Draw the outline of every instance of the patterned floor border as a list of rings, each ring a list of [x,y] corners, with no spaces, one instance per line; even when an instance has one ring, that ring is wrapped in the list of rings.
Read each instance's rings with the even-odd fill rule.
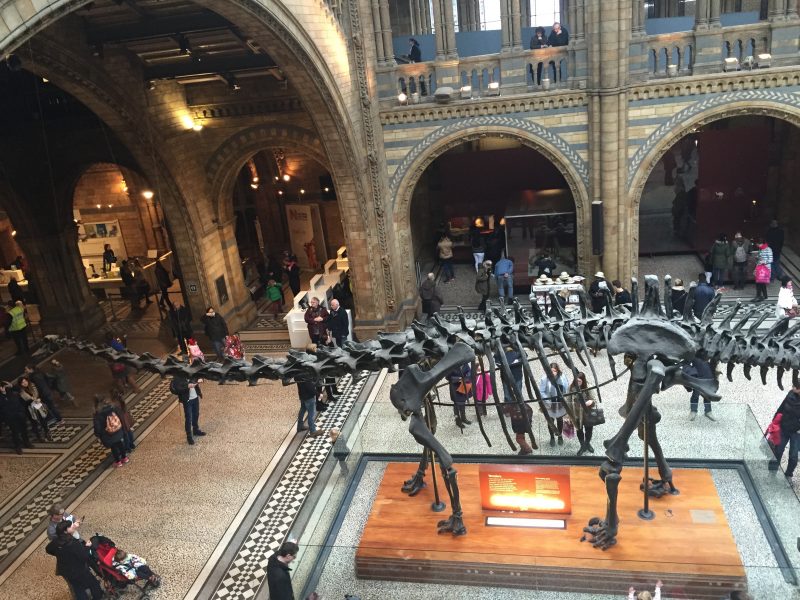
[[[276,485],[262,506],[233,558],[229,563],[209,597],[215,600],[248,600],[254,598],[265,582],[267,561],[285,539],[292,527],[314,483],[331,448],[328,436],[313,437],[306,436]],[[329,406],[328,410],[317,419],[317,428],[326,430],[332,427],[342,427],[368,379],[366,371],[357,381],[348,375],[340,379],[338,385],[340,392],[339,400]]]
[[[28,490],[23,499],[18,501],[15,506],[8,508],[0,521],[0,572],[7,576],[7,569],[44,529],[47,510],[54,502],[68,502],[80,494],[111,462],[109,451],[93,437],[91,429],[89,429],[77,439],[69,451],[64,453],[64,463],[42,482]],[[157,376],[151,375],[146,381],[146,385],[156,384],[129,406],[134,420],[134,429],[139,431],[144,429],[162,412],[172,405],[168,382],[159,380]],[[55,444],[50,444],[48,449],[54,449]]]

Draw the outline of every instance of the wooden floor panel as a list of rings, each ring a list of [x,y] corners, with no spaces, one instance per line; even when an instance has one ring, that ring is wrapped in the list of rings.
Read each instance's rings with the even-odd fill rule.
[[[442,513],[431,512],[432,485],[411,499],[399,490],[416,467],[407,463],[389,463],[356,554],[357,575],[362,578],[468,584],[570,591],[623,592],[633,583],[653,583],[660,578],[675,598],[718,598],[728,590],[744,588],[745,573],[709,470],[675,469],[674,480],[682,494],[650,501],[657,518],[646,522],[635,516],[642,503],[641,469],[625,468],[619,494],[620,531],[617,545],[603,552],[580,540],[584,526],[592,516],[602,516],[605,509],[605,489],[596,467],[571,467],[572,511],[565,530],[535,530],[485,526],[485,516],[495,514],[481,509],[477,464],[456,465],[468,535],[460,537],[436,534],[436,521],[449,516],[449,508]]]

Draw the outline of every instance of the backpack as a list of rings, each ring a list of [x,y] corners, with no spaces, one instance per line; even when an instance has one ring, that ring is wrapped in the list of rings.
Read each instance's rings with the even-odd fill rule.
[[[175,395],[179,395],[179,391],[178,390],[174,379],[170,382],[169,389],[170,393],[174,394]]]
[[[117,432],[122,428],[122,424],[119,418],[113,411],[112,413],[108,414],[106,418],[106,422],[105,431],[110,434],[113,434]]]
[[[745,251],[745,247],[744,243],[737,245],[735,250],[734,257],[734,261],[737,263],[742,263],[747,261],[747,252]]]

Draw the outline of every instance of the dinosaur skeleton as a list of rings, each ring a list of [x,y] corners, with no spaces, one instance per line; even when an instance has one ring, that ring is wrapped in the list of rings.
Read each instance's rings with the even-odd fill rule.
[[[376,339],[361,343],[346,342],[343,348],[318,347],[314,354],[291,350],[284,361],[256,355],[251,361],[228,359],[221,363],[195,361],[189,364],[173,356],[161,360],[149,354],[123,352],[68,338],[46,335],[45,346],[51,351],[65,346],[92,353],[98,357],[160,374],[225,381],[245,381],[254,386],[261,379],[281,380],[285,384],[386,369],[403,371],[389,397],[403,420],[409,420],[409,432],[424,449],[418,470],[402,487],[411,497],[423,489],[429,450],[437,455],[451,505],[451,517],[438,523],[438,531],[465,534],[457,477],[451,456],[426,424],[422,409],[433,410],[429,394],[446,373],[470,363],[473,385],[477,367],[491,376],[494,403],[505,438],[512,450],[516,450],[497,398],[496,372],[512,395],[505,402],[538,403],[551,432],[555,429],[535,380],[529,360],[538,360],[546,376],[556,384],[547,362],[548,352],[557,354],[573,374],[578,372],[573,356],[582,364],[588,364],[599,397],[600,386],[592,357],[605,348],[613,378],[619,377],[614,357],[622,353],[631,372],[625,405],[620,413],[625,419],[618,433],[604,443],[606,450],[599,474],[606,487],[608,501],[605,518],[593,517],[584,529],[593,545],[604,550],[615,544],[618,530],[617,495],[630,438],[635,429],[653,452],[661,480],[654,483],[652,494],[677,493],[655,429],[661,417],[652,403],[653,396],[677,384],[699,392],[705,399],[718,400],[715,381],[692,378],[681,369],[699,353],[713,364],[726,363],[729,381],[736,364],[743,364],[744,376],[750,380],[752,367],[758,366],[763,384],[768,370],[776,366],[778,386],[783,390],[782,375],[791,368],[796,379],[800,365],[799,323],[790,328],[787,317],[778,321],[766,332],[757,331],[768,315],[742,309],[740,302],[718,326],[711,321],[722,296],[716,295],[698,322],[692,315],[696,285],[691,286],[683,315],[674,316],[668,293],[661,305],[657,278],[651,274],[645,278],[644,302],[639,306],[637,280],[632,280],[632,308],[613,307],[607,289],[603,314],[591,313],[585,292],[580,293],[579,311],[568,315],[550,295],[554,312],[547,316],[535,302],[528,316],[515,299],[511,311],[488,308],[482,321],[468,320],[460,309],[458,323],[449,323],[436,316],[425,324],[416,321],[402,332],[379,333]],[[510,347],[532,359],[522,361],[525,391],[516,387],[504,351]],[[491,447],[478,410],[478,428]],[[534,450],[538,447],[528,422],[527,432]],[[554,385],[561,403],[565,399],[558,386]],[[671,288],[671,278],[665,277],[665,290]]]

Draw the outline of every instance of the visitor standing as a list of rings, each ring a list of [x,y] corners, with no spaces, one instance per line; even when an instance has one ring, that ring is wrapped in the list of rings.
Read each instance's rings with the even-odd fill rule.
[[[425,279],[420,286],[419,293],[422,303],[422,312],[428,319],[440,310],[443,300],[436,284],[434,273],[428,273]]]
[[[561,371],[560,366],[556,363],[550,363],[549,368],[555,384],[551,381],[550,377],[546,375],[541,378],[539,386],[541,395],[544,400],[545,407],[550,418],[555,419],[555,431],[550,429],[550,446],[556,445],[556,435],[558,439],[558,445],[563,445],[563,419],[566,414],[566,410],[563,401],[563,395],[567,393],[568,385],[566,377]],[[559,398],[559,390],[561,393],[561,398]]]
[[[587,452],[593,454],[596,450],[591,446],[591,441],[593,433],[593,425],[589,424],[586,417],[587,411],[595,407],[596,401],[593,390],[588,389],[588,386],[585,373],[578,372],[569,388],[570,395],[568,400],[574,419],[574,425],[580,446],[576,456],[580,456]]]
[[[447,283],[456,278],[455,277],[452,264],[453,254],[453,243],[446,231],[440,239],[437,245],[439,259],[441,264],[442,272],[444,279],[444,283]]]
[[[775,449],[775,457],[779,464],[787,444],[789,445],[789,457],[785,475],[788,479],[792,477],[798,461],[798,453],[800,449],[800,380],[794,379],[792,385],[792,389],[787,395],[775,413],[781,415],[780,424],[781,438]]]
[[[490,294],[490,283],[491,261],[484,261],[476,274],[475,291],[481,295],[481,301],[478,307],[479,311],[486,311],[486,304]]]
[[[171,275],[163,265],[161,261],[156,260],[154,271],[156,281],[161,293],[161,296],[159,300],[159,305],[166,309],[171,308],[172,304],[169,298],[169,288],[172,286],[173,280]]]
[[[76,519],[72,514],[68,513],[62,505],[58,504],[53,504],[48,511],[48,518],[47,536],[50,541],[55,540],[57,536],[56,531],[58,524],[63,521],[75,522],[77,521],[80,526],[80,520]],[[80,539],[80,536],[77,530],[72,534],[76,539]]]
[[[563,28],[559,22],[555,22],[548,37],[548,45],[554,47],[564,46],[568,45],[569,39],[568,32]]]
[[[793,285],[791,279],[785,275],[781,277],[781,288],[779,291],[776,309],[776,318],[791,317],[797,316],[798,308],[798,303],[793,293]]]
[[[532,454],[533,450],[527,439],[526,435],[531,426],[533,411],[528,403],[520,403],[514,402],[503,405],[503,412],[510,417],[512,431],[515,435],[515,438],[520,447],[518,454],[523,456]]]
[[[66,370],[61,362],[55,358],[50,361],[52,370],[48,375],[52,389],[58,392],[61,400],[70,403],[74,408],[76,405],[75,398],[71,391],[71,387],[68,379]]]
[[[613,280],[612,285],[614,297],[614,305],[617,306],[624,305],[629,306],[632,304],[632,300],[630,292],[623,287],[620,280]]]
[[[301,271],[296,256],[289,254],[284,261],[284,269],[288,278],[290,288],[294,296],[296,296],[300,293],[301,289],[300,277]]]
[[[606,303],[605,295],[608,285],[604,274],[601,270],[594,274],[594,281],[590,284],[589,293],[590,299],[592,306],[592,311],[595,313],[602,313]]]
[[[733,266],[733,272],[734,290],[739,290],[743,289],[746,276],[746,270],[748,257],[751,250],[751,241],[743,237],[742,232],[736,232],[731,246]]]
[[[24,293],[17,280],[13,276],[9,282],[8,287],[8,291],[12,302],[17,303],[15,302],[19,301],[25,302],[25,297]]]
[[[297,422],[297,431],[300,432],[308,430],[311,437],[316,437],[325,433],[321,430],[317,430],[315,422],[316,414],[316,404],[320,391],[316,382],[312,381],[298,381],[296,383],[300,405]]]
[[[17,350],[17,355],[26,355],[30,353],[27,334],[27,329],[28,325],[26,308],[21,300],[17,300],[14,304],[8,311],[11,321],[7,329],[15,343]]]
[[[712,272],[712,277],[711,284],[718,289],[722,287],[724,283],[727,270],[730,268],[732,258],[731,253],[731,247],[728,242],[726,234],[720,233],[717,239],[712,246],[709,252],[711,258]]]
[[[332,299],[330,304],[331,310],[329,311],[326,324],[337,347],[341,348],[343,344],[346,340],[349,334],[349,320],[347,312],[341,306],[339,300]]]
[[[177,375],[175,375],[170,385],[170,391],[177,396],[179,401],[183,407],[184,413],[184,426],[188,444],[195,445],[195,437],[201,437],[207,434],[199,427],[199,404],[202,397],[202,392],[200,386],[203,380],[192,381],[185,377]]]
[[[42,371],[35,364],[31,363],[24,367],[24,373],[28,378],[37,388],[39,396],[46,406],[53,420],[57,422],[62,421],[62,416],[59,411],[52,396],[52,392],[50,386],[47,375]]]
[[[191,338],[193,334],[191,320],[191,314],[188,307],[184,306],[180,301],[176,301],[169,310],[170,322],[173,334],[177,341],[182,354],[188,355],[187,339]]]
[[[688,299],[688,294],[683,284],[683,280],[679,278],[676,278],[671,289],[671,302],[673,311],[678,313],[679,315],[683,315],[685,308],[687,297]]]
[[[278,316],[283,308],[283,295],[281,286],[275,279],[271,278],[267,281],[265,288],[265,297],[269,303],[269,309],[277,321]]]
[[[501,303],[512,302],[514,297],[514,263],[512,257],[504,257],[499,259],[494,268],[494,274]]]
[[[93,419],[94,433],[105,447],[111,450],[114,460],[113,467],[118,468],[128,463],[125,435],[123,421],[124,417],[119,410],[114,407],[110,401],[101,395],[95,395],[95,413]]]
[[[695,290],[694,303],[692,308],[695,315],[698,319],[702,319],[703,314],[707,306],[713,299],[715,295],[715,291],[711,285],[707,283],[705,272],[700,272],[698,275],[698,282]]]
[[[91,559],[90,552],[91,542],[82,540],[73,536],[80,524],[79,520],[73,521],[63,520],[56,526],[56,538],[47,545],[45,550],[49,554],[56,557],[56,574],[62,577],[67,581],[74,593],[76,600],[88,600],[86,590],[90,590],[92,600],[101,600],[104,596],[102,589],[89,567]]]
[[[204,325],[205,333],[212,343],[216,356],[220,361],[224,361],[224,355],[225,339],[229,334],[227,325],[223,317],[217,313],[213,307],[208,307],[206,314],[202,319]]]
[[[773,281],[777,278],[779,278],[784,274],[780,265],[780,260],[785,237],[783,228],[781,228],[777,220],[772,220],[768,229],[765,235],[765,241],[772,251],[772,260],[770,264],[770,281]]]
[[[115,254],[110,244],[104,244],[104,251],[102,256],[103,264],[103,272],[108,273],[112,270],[113,266],[117,261]]]
[[[471,238],[471,244],[475,268],[476,272],[477,272],[484,260],[486,249],[486,245],[485,238],[478,227],[473,224],[470,234]]]
[[[11,439],[14,450],[17,454],[22,454],[22,448],[34,448],[29,441],[24,407],[18,395],[9,382],[0,382],[0,422],[7,426],[11,434]]]
[[[306,323],[310,339],[313,344],[319,344],[323,342],[327,336],[326,321],[329,315],[327,309],[321,306],[318,297],[311,297],[310,304],[304,315],[304,319]]]
[[[450,399],[453,404],[453,409],[456,425],[463,430],[464,425],[469,425],[473,423],[467,419],[466,412],[466,405],[472,390],[471,375],[471,370],[469,365],[464,365],[450,372],[447,376],[449,384],[449,389]]]
[[[699,379],[713,381],[714,374],[710,364],[706,359],[707,357],[698,353],[684,369],[684,373]],[[694,421],[697,417],[700,394],[697,390],[692,390],[690,401],[690,421]],[[704,407],[704,414],[710,421],[716,421],[716,419],[712,414],[711,401],[703,397]]]
[[[295,542],[287,541],[282,544],[276,553],[271,556],[268,560],[267,569],[267,580],[270,600],[295,600],[293,591],[289,565],[295,560],[299,551],[299,547]]]
[[[753,301],[758,302],[766,300],[768,296],[767,290],[767,286],[772,279],[773,251],[766,242],[762,242],[759,246],[757,262],[754,273],[754,277],[756,282],[756,296]]]

